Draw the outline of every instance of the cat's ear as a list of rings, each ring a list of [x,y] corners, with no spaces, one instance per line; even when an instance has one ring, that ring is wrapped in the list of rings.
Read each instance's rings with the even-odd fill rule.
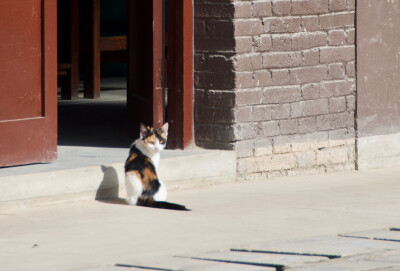
[[[142,123],[140,125],[140,138],[144,138],[146,134],[147,130],[146,126]]]
[[[161,128],[161,130],[162,134],[166,136],[167,138],[168,134],[168,128],[169,126],[167,121]]]

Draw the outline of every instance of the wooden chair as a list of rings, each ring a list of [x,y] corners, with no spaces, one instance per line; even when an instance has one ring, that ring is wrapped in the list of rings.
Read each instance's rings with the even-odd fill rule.
[[[100,62],[127,62],[127,36],[104,37],[100,37],[100,0],[92,0],[88,1],[85,1],[85,34],[86,32],[84,43],[84,98],[100,98]]]
[[[67,20],[69,24],[69,31],[65,31],[65,29],[58,29],[59,33],[60,33],[59,38],[61,38],[62,42],[69,41],[69,45],[67,46],[69,49],[69,58],[67,63],[60,62],[57,66],[58,84],[61,88],[61,99],[65,99],[69,100],[78,98],[79,72],[79,0],[70,0],[70,11]],[[60,10],[60,12],[64,12],[64,10]],[[64,19],[64,13],[62,17]]]

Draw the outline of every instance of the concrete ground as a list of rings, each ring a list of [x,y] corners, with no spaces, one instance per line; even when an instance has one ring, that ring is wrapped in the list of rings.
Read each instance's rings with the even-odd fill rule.
[[[134,266],[158,267],[150,270],[181,270],[180,264],[189,260],[173,256],[194,256],[234,248],[259,248],[268,244],[279,244],[314,238],[335,237],[339,234],[396,227],[400,229],[400,167],[367,171],[334,173],[323,175],[285,177],[260,181],[223,184],[170,191],[169,201],[187,205],[193,211],[187,212],[164,210],[124,205],[120,202],[80,201],[19,209],[2,210],[0,214],[0,270],[145,270]],[[186,270],[283,270],[278,268],[237,265],[231,264],[228,268],[216,262],[207,262],[207,267],[199,267]],[[380,241],[379,246],[388,258],[393,254],[399,255],[400,247],[392,253],[393,246],[400,243]],[[321,269],[313,268],[305,270],[395,270],[400,261],[381,269],[366,268],[334,269]],[[330,250],[339,252],[343,247],[332,244]]]

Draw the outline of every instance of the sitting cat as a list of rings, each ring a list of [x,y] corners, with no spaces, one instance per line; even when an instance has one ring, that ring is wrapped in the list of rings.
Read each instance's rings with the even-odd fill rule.
[[[160,158],[160,151],[165,148],[168,134],[168,123],[165,123],[162,127],[157,129],[140,125],[140,138],[134,141],[130,149],[129,155],[125,163],[125,180],[127,196],[126,202],[131,205],[135,205],[159,208],[181,210],[189,210],[184,206],[177,204],[166,202],[167,194],[166,187],[159,179],[157,175],[157,171]]]

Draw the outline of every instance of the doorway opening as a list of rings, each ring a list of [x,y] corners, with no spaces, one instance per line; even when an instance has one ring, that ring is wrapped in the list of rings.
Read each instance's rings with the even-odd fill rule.
[[[127,52],[126,44],[127,28],[127,19],[126,0],[112,0],[90,1],[80,1],[74,0],[68,1],[58,0],[58,68],[59,72],[58,103],[58,146],[77,146],[113,148],[128,148],[132,140],[128,135],[127,128],[129,121],[127,117]],[[88,59],[87,54],[93,54],[89,38],[97,34],[101,44],[98,57],[99,62],[97,67]],[[91,90],[94,94],[88,94],[87,88],[91,88],[94,80],[99,80],[98,90]],[[92,69],[99,68],[100,78],[91,78],[98,76],[86,70]],[[71,70],[64,74],[61,66],[66,63]],[[95,33],[97,28],[92,26],[98,22],[99,33]],[[97,4],[100,6],[93,8],[90,4]],[[71,76],[75,71],[75,78]]]

